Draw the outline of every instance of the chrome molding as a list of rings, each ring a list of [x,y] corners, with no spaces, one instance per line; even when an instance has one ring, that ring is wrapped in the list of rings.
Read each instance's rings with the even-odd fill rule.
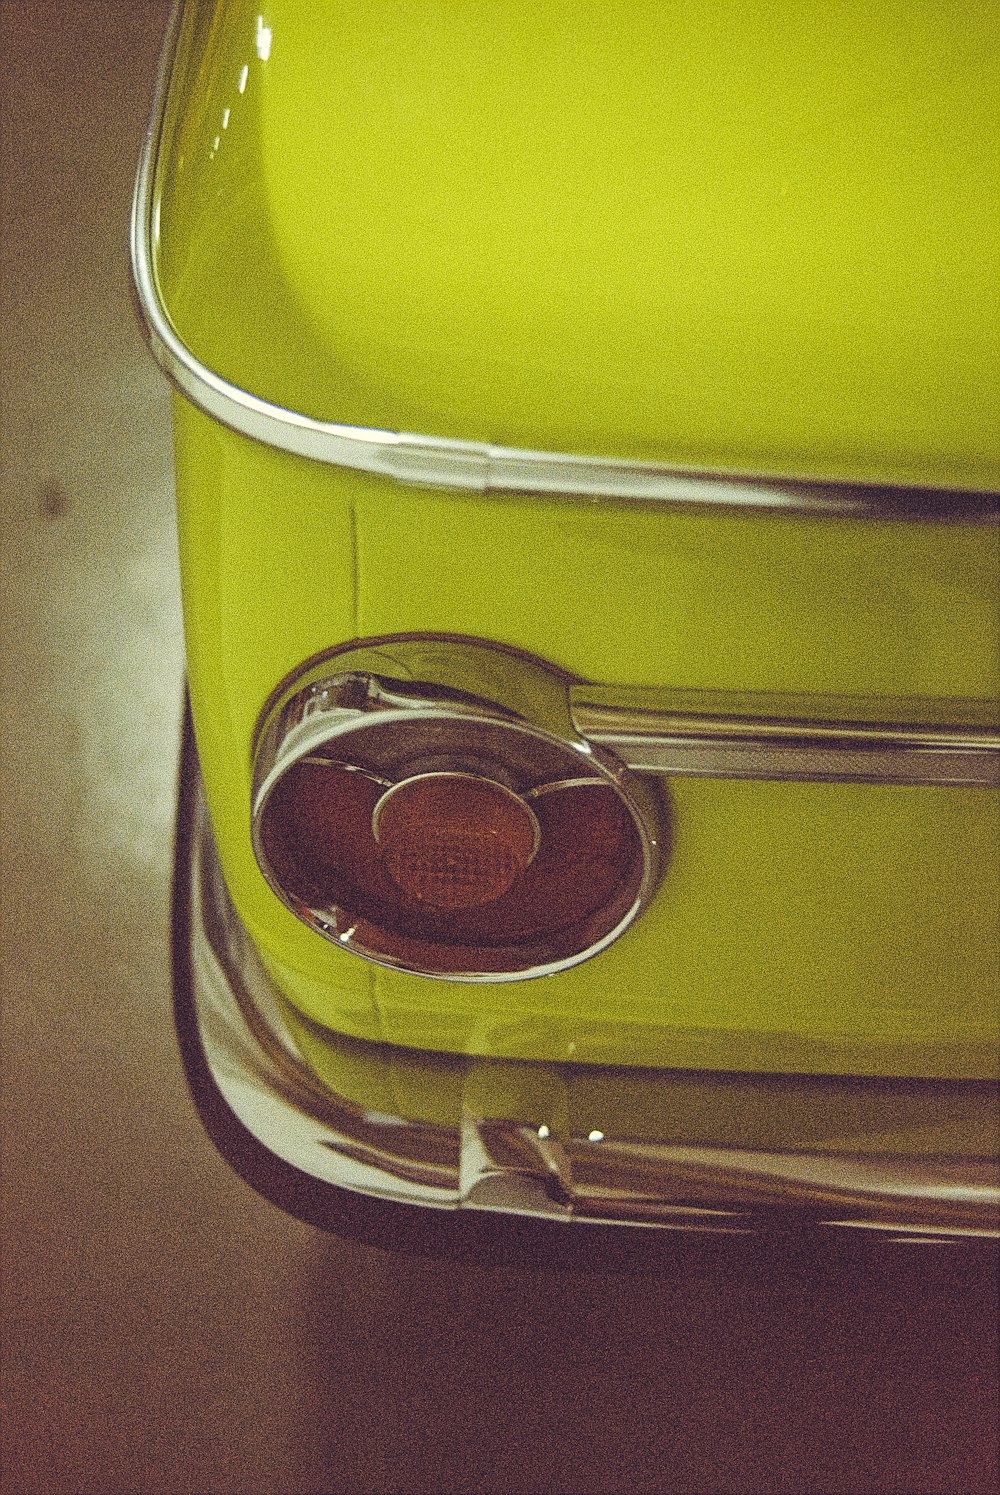
[[[405,484],[475,494],[538,496],[570,499],[591,498],[690,507],[834,517],[993,523],[1000,521],[1000,494],[925,486],[889,485],[698,469],[677,465],[520,449],[439,437],[350,426],[318,420],[272,403],[230,382],[202,363],[178,333],[163,299],[157,275],[153,225],[156,165],[183,4],[177,0],[161,57],[152,114],[139,165],[133,202],[130,241],[133,279],[140,322],[153,355],[179,392],[199,409],[227,427],[266,445],[321,463],[370,473]]]
[[[570,709],[575,728],[585,740],[610,752],[635,771],[680,776],[991,788],[1000,788],[1000,706],[971,702],[849,700],[769,696],[735,698],[720,692],[698,693],[579,684],[570,687]]]
[[[678,1137],[655,1142],[592,1133],[562,1133],[531,1115],[518,1119],[490,1117],[477,1100],[476,1066],[490,1062],[470,1060],[460,1107],[449,1125],[385,1115],[331,1092],[304,1062],[282,1019],[282,1002],[229,900],[217,859],[199,778],[189,791],[196,795],[191,853],[180,894],[189,901],[194,1016],[211,1077],[233,1114],[270,1153],[317,1180],[355,1193],[443,1210],[493,1211],[563,1222],[569,1229],[604,1224],[729,1235],[769,1229],[776,1219],[831,1229],[877,1232],[889,1241],[952,1243],[1000,1239],[1000,1179],[992,1160],[903,1157],[823,1151],[774,1151],[752,1146],[707,1146]],[[559,1066],[539,1064],[554,1095],[562,1083]]]
[[[488,714],[535,723],[562,740],[575,742],[588,766],[596,749],[607,768],[617,764],[641,775],[989,788],[1000,788],[1000,701],[821,696],[681,690],[583,682],[516,650],[478,639],[443,635],[408,635],[353,642],[329,650],[276,690],[264,712],[255,747],[255,801],[276,776],[373,706],[370,680],[378,680],[379,710],[440,710],[455,717]]]

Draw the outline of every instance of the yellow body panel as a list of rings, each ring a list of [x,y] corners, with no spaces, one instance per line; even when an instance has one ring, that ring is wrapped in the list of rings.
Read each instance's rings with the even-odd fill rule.
[[[996,211],[996,147],[1000,138],[999,15],[992,5],[775,0],[764,5],[556,0],[528,7],[506,0],[404,4],[380,0],[274,0],[264,18],[243,5],[190,9],[181,119],[164,179],[163,282],[173,317],[198,355],[232,380],[289,406],[332,420],[575,451],[657,456],[709,466],[990,488],[1000,472],[1000,216]]]
[[[340,639],[420,628],[470,633],[527,648],[578,674],[624,683],[913,695],[988,695],[996,663],[996,532],[960,527],[676,515],[636,508],[472,500],[392,491],[373,479],[329,470],[249,443],[178,403],[178,472],[190,681],[209,800],[227,880],[238,909],[284,989],[315,1020],[357,1036],[459,1052],[716,1068],[978,1076],[996,1069],[997,796],[988,790],[676,780],[669,787],[671,850],[662,889],[637,925],[598,958],[556,976],[499,986],[454,984],[377,969],[330,946],[279,904],[256,868],[248,836],[251,746],[256,719],[268,694],[301,660]],[[691,624],[695,605],[707,626]]]
[[[276,401],[332,420],[547,447],[811,475],[998,486],[997,223],[986,140],[997,129],[993,12],[982,6],[721,6],[312,5],[279,0],[258,25],[256,10],[188,8],[157,177],[158,271],[167,307],[191,349],[226,377]],[[255,866],[248,836],[251,735],[267,694],[307,656],[351,638],[400,631],[462,632],[519,646],[591,680],[698,688],[988,698],[998,695],[997,530],[973,526],[673,512],[665,507],[462,497],[399,487],[260,448],[177,404],[177,472],[190,685],[208,796],[226,878],[239,912],[289,998],[320,1023],[356,1037],[468,1054],[702,1068],[961,1077],[996,1072],[998,809],[988,791],[678,780],[669,787],[673,846],[654,904],[619,942],[584,966],[533,982],[466,986],[378,970],[324,942],[278,903]]]

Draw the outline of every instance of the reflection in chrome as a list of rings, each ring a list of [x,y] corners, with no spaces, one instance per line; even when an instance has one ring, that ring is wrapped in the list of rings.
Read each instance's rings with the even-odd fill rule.
[[[150,350],[180,393],[223,425],[270,446],[326,464],[369,472],[403,483],[471,493],[566,498],[596,497],[619,501],[841,517],[996,522],[1000,517],[1000,494],[916,486],[894,486],[693,469],[674,465],[512,448],[446,438],[366,428],[321,421],[274,404],[235,385],[201,362],[176,331],[161,295],[157,275],[157,241],[149,231],[156,198],[156,170],[170,75],[183,6],[177,1],[161,57],[155,101],[136,182],[131,229],[131,258],[138,305]],[[259,17],[256,54],[263,59],[270,53],[271,31]],[[246,83],[246,67],[239,82],[241,93]]]
[[[566,789],[599,785],[604,781],[593,775],[559,780],[539,785],[525,792],[524,799],[529,803],[553,792],[560,792]]]
[[[342,772],[355,775],[383,788],[388,789],[391,781],[380,777],[355,764],[341,761],[335,757],[328,756],[319,751],[308,754],[299,760],[302,764],[319,766],[325,768],[332,768]]]
[[[365,1194],[437,1208],[504,1211],[585,1226],[587,1222],[730,1234],[758,1229],[792,1206],[803,1223],[886,1232],[899,1241],[1000,1238],[1000,1178],[993,1162],[692,1145],[675,1139],[653,1142],[605,1136],[562,1134],[551,1124],[479,1114],[472,1060],[459,1113],[446,1125],[386,1115],[332,1093],[305,1064],[283,1022],[281,1000],[232,907],[221,874],[200,787],[189,881],[195,1007],[201,1042],[215,1083],[238,1120],[271,1152],[317,1180]],[[545,1066],[553,1085],[561,1084],[558,1066]]]

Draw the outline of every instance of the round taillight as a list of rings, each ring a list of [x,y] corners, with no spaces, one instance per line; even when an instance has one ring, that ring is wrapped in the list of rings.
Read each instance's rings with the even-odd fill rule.
[[[271,886],[292,910],[325,937],[373,961],[423,974],[462,979],[506,980],[551,973],[602,950],[627,927],[649,896],[655,875],[660,841],[654,809],[622,768],[579,742],[492,705],[418,682],[352,672],[309,680],[274,710],[257,749],[253,830],[257,859]]]

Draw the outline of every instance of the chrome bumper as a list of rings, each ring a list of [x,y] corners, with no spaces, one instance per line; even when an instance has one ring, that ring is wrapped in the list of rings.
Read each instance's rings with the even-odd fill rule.
[[[337,1230],[361,1203],[407,1215],[494,1216],[521,1217],[549,1227],[576,1249],[587,1235],[606,1236],[610,1224],[637,1238],[665,1231],[734,1236],[762,1231],[869,1234],[890,1242],[958,1243],[1000,1239],[1000,1169],[995,1160],[756,1148],[706,1145],[676,1137],[655,1141],[551,1128],[532,1114],[516,1119],[486,1115],[476,1095],[496,1087],[482,1084],[484,1060],[466,1060],[461,1104],[451,1126],[387,1115],[332,1093],[303,1061],[283,1019],[281,999],[231,904],[218,864],[189,725],[186,731],[174,896],[175,1012],[188,1075],[203,1117],[222,1152],[257,1186],[269,1160],[285,1166],[285,1189],[261,1188],[296,1214]],[[559,1065],[537,1065],[543,1086],[560,1087]],[[219,1117],[229,1120],[232,1146],[220,1141]]]

